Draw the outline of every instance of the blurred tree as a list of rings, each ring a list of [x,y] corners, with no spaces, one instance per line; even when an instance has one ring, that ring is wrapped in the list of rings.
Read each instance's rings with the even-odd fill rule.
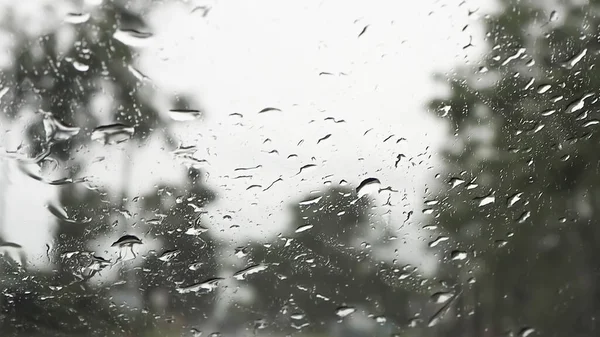
[[[561,1],[553,3],[502,0],[500,12],[482,17],[485,31],[486,52],[476,67],[460,67],[445,80],[450,84],[450,96],[433,102],[431,108],[451,125],[452,142],[445,153],[445,166],[435,213],[431,221],[452,238],[441,247],[446,261],[440,269],[440,276],[465,286],[457,305],[460,317],[448,321],[449,335],[478,336],[498,336],[509,331],[526,333],[529,326],[545,336],[589,336],[597,334],[596,322],[600,313],[599,232],[596,223],[600,209],[597,178],[600,155],[596,148],[600,81],[596,75],[597,56],[600,51],[599,34],[600,21],[598,1]],[[460,252],[468,253],[468,258],[463,261]],[[466,282],[472,276],[476,282]]]
[[[174,279],[168,274],[194,263],[206,264],[195,273],[217,268],[212,252],[214,244],[209,237],[204,237],[203,252],[199,250],[200,238],[185,235],[183,228],[193,226],[193,210],[187,204],[168,209],[157,192],[164,190],[188,195],[200,208],[215,197],[200,182],[198,169],[190,168],[186,182],[179,186],[159,186],[145,198],[140,214],[150,219],[158,212],[166,216],[160,224],[149,224],[148,235],[160,236],[163,246],[178,249],[181,253],[175,262],[157,264],[157,259],[148,257],[143,268],[136,267],[136,271],[120,270],[128,291],[134,295],[141,290],[143,320],[126,315],[122,305],[115,304],[117,286],[97,284],[90,279],[114,264],[102,250],[93,251],[106,236],[129,234],[132,224],[130,208],[136,198],[127,191],[131,176],[131,155],[151,137],[162,137],[167,149],[175,150],[175,138],[170,133],[168,123],[154,107],[151,89],[144,85],[147,80],[134,66],[135,50],[128,44],[148,38],[144,33],[147,28],[141,15],[126,1],[114,1],[95,6],[87,6],[81,14],[68,14],[64,20],[53,5],[44,7],[46,14],[41,35],[35,33],[8,8],[2,15],[2,30],[11,36],[10,62],[0,70],[2,87],[10,89],[2,100],[3,113],[10,123],[27,125],[26,138],[20,148],[13,152],[5,150],[6,156],[15,160],[24,173],[42,182],[57,185],[60,204],[48,207],[58,225],[53,245],[48,247],[48,262],[54,265],[51,275],[44,271],[8,270],[5,275],[18,275],[3,282],[2,318],[5,323],[0,326],[2,336],[21,333],[29,336],[32,332],[58,336],[66,334],[109,336],[132,333],[139,321],[152,329],[154,315],[143,315],[151,305],[151,291],[156,287],[168,288],[170,305],[166,315],[189,311],[189,307],[211,305],[206,302],[185,303],[174,297],[175,282],[190,282],[197,276],[187,269]],[[123,162],[120,168],[122,185],[118,190],[107,189],[81,176],[93,150],[95,137],[110,147],[122,142]],[[128,275],[140,277],[133,281]],[[57,170],[61,176],[55,179]]]
[[[366,335],[372,335],[378,326],[386,325],[388,329],[396,330],[409,321],[409,298],[419,297],[414,279],[400,276],[405,270],[389,261],[383,261],[377,257],[374,251],[386,244],[379,241],[372,247],[366,240],[372,230],[371,215],[369,211],[370,203],[368,197],[358,197],[355,191],[347,187],[336,186],[317,194],[309,194],[304,200],[292,206],[292,220],[287,230],[274,241],[263,245],[253,245],[241,251],[241,255],[248,254],[248,266],[258,264],[267,266],[267,271],[245,277],[254,290],[253,314],[257,320],[262,319],[266,322],[265,326],[279,332],[292,332],[301,329],[305,333],[326,333],[331,331],[331,324],[344,316],[344,307],[356,310],[356,315],[365,314],[370,317],[371,323]],[[341,335],[349,335],[347,330]]]

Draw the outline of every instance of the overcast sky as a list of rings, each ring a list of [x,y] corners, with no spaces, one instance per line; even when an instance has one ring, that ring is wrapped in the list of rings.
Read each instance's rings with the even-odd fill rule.
[[[424,107],[431,98],[446,94],[445,88],[433,81],[433,73],[451,71],[453,67],[475,59],[483,48],[481,29],[477,21],[484,9],[469,17],[467,12],[483,5],[480,1],[413,1],[380,0],[376,1],[317,0],[295,1],[263,0],[254,1],[230,0],[207,2],[169,2],[157,5],[147,16],[154,35],[147,47],[137,49],[140,55],[135,67],[145,74],[164,97],[177,93],[192,95],[205,115],[202,120],[176,123],[172,126],[184,145],[196,145],[199,149],[196,157],[207,160],[205,183],[217,193],[217,201],[208,206],[205,222],[216,236],[241,242],[252,239],[264,240],[287,228],[289,203],[298,201],[312,191],[322,190],[327,180],[337,184],[342,179],[355,186],[368,177],[375,177],[400,192],[391,195],[391,213],[379,219],[399,229],[409,210],[420,215],[427,181],[433,180],[439,162],[435,157],[447,134],[444,124]],[[52,228],[48,226],[49,213],[43,206],[56,191],[13,170],[8,191],[7,226],[4,231],[8,240],[21,243],[32,256],[44,255]],[[181,179],[182,167],[156,145],[149,145],[134,154],[135,174],[130,186],[132,194],[149,190],[160,181]],[[430,238],[407,227],[397,233],[410,244],[403,245],[402,258],[421,263],[422,248]],[[90,171],[95,175],[109,180],[118,175],[119,165],[110,164],[110,154],[106,162]],[[235,179],[235,168],[261,165],[249,179]],[[166,115],[170,104],[158,94],[157,103]],[[198,5],[208,5],[211,9],[204,18],[201,10],[191,11]],[[389,194],[381,193],[373,202],[383,206]],[[123,147],[99,150],[118,156]],[[298,174],[299,168],[307,164],[316,164],[314,168]],[[395,169],[396,155],[405,153],[406,157]],[[262,190],[279,178],[283,179],[267,191]],[[269,106],[281,111],[258,112]],[[327,118],[344,119],[346,123],[335,123]],[[463,49],[471,40],[474,47]],[[262,186],[247,190],[252,184]],[[230,116],[233,112],[244,116]]]

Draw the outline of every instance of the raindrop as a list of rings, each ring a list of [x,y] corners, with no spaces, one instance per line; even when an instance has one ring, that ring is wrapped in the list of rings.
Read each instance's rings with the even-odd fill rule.
[[[162,253],[160,257],[158,259],[164,262],[168,262],[177,256],[181,253],[181,251],[177,249],[173,249],[175,250],[168,250]]]
[[[540,85],[537,90],[537,93],[542,94],[548,91],[551,87],[551,85],[549,84],[543,84],[545,85]]]
[[[47,204],[46,207],[49,211],[49,212],[62,221],[70,223],[75,223],[75,221],[70,219],[67,213],[64,209],[58,207],[52,204]]]
[[[258,166],[248,167],[242,167],[234,169],[234,171],[243,171],[257,169],[262,167],[262,165],[256,165]]]
[[[142,244],[142,242],[140,239],[133,235],[125,235],[121,237],[118,240],[111,244],[111,247],[119,246],[119,247],[123,246],[127,246],[137,244]]]
[[[169,110],[169,116],[172,120],[177,121],[189,121],[194,120],[200,117],[202,115],[201,114],[200,110],[192,109],[173,109]]]
[[[501,65],[504,66],[506,65],[513,60],[517,59],[523,55],[525,53],[526,49],[524,48],[520,48],[515,53],[507,58]]]
[[[380,180],[376,178],[371,177],[363,180],[356,189],[357,194],[359,198],[365,195],[373,193],[378,192],[381,184]]]
[[[318,203],[322,198],[322,196],[318,196],[299,202],[298,204],[302,206],[314,204]]]
[[[234,255],[239,258],[242,258],[248,255],[248,248],[246,247],[236,247],[235,250]]]
[[[77,71],[84,72],[88,71],[90,67],[89,66],[89,65],[76,61],[72,61],[72,64],[73,66]]]
[[[307,225],[299,226],[295,231],[295,233],[300,233],[308,230],[314,227],[313,226],[312,224],[305,224]]]
[[[79,133],[80,129],[79,127],[73,127],[67,126],[62,123],[55,118],[51,113],[44,113],[43,124],[46,136],[46,141],[50,142],[50,141],[54,140],[56,141],[67,140]]]
[[[258,113],[263,113],[273,111],[281,111],[281,109],[272,107],[268,107],[266,108],[265,108],[259,111]]]
[[[583,127],[589,127],[595,125],[600,124],[600,121],[596,119],[592,119],[594,120],[591,120],[583,124]]]
[[[128,140],[132,137],[134,133],[134,129],[133,127],[118,123],[113,124],[105,125],[97,127],[93,130],[91,135],[91,139],[95,141],[100,141],[104,144],[117,144]]]
[[[429,320],[427,326],[430,327],[437,325],[448,310],[452,304],[461,293],[459,293],[455,296],[454,296],[450,299],[436,312],[435,312]]]
[[[451,255],[451,260],[455,261],[459,261],[464,260],[468,257],[467,253],[465,251],[455,250],[451,252],[450,257]]]
[[[573,68],[587,53],[587,48],[584,48],[581,52],[576,55],[566,62],[565,62],[564,66],[569,69]]]
[[[318,140],[317,143],[318,145],[321,142],[330,138],[332,134],[328,134]]]
[[[4,242],[0,242],[0,248],[10,248],[21,249],[22,247],[22,246],[16,243],[5,241]]]
[[[518,335],[520,337],[527,337],[531,335],[536,331],[534,328],[530,327],[525,327],[521,329]]]
[[[517,220],[518,223],[523,223],[531,216],[531,212],[530,211],[526,211],[522,213]]]
[[[150,81],[150,78],[137,69],[130,65],[127,66],[127,67],[130,72],[140,81]]]
[[[439,236],[439,237],[429,243],[429,247],[434,247],[443,242],[449,240],[449,237],[445,236]]]
[[[140,32],[135,30],[131,30],[117,29],[113,35],[113,38],[128,46],[135,47],[140,47],[144,46],[148,44],[153,34],[145,32]]]
[[[302,166],[299,170],[299,172],[295,175],[298,175],[302,173],[304,171],[308,169],[316,167],[316,164],[309,164]]]
[[[192,337],[201,337],[202,335],[202,331],[199,330],[195,328],[191,328],[190,333],[191,331]]]
[[[548,109],[543,111],[542,110],[541,115],[545,117],[548,116],[553,115],[556,111],[556,109]]]
[[[87,22],[90,18],[90,13],[69,13],[64,17],[64,22],[74,24],[79,24]]]
[[[497,240],[494,242],[497,248],[501,248],[506,246],[508,243],[508,241],[504,240]]]
[[[460,185],[465,183],[465,180],[455,177],[454,177],[449,180],[449,184],[451,185],[451,188],[454,188]]]
[[[356,308],[344,306],[343,306],[336,308],[335,314],[341,318],[347,317],[349,315],[355,312],[356,310]]]
[[[593,96],[593,94],[589,93],[584,95],[580,98],[575,100],[568,105],[567,110],[568,113],[572,113],[582,109],[584,107],[585,103],[585,99],[586,99]]]
[[[550,19],[549,17],[550,22],[556,21],[558,19],[558,15],[557,11],[553,10],[550,15]]]
[[[211,292],[218,287],[220,281],[225,280],[222,278],[217,278],[212,278],[208,280],[202,282],[189,285],[177,288],[177,292],[182,294],[194,292],[194,293],[201,292],[206,293]]]
[[[370,25],[366,25],[358,35],[358,39],[359,38],[364,34],[365,34],[369,26]]]
[[[236,280],[245,280],[247,276],[253,274],[258,273],[267,269],[268,265],[261,264],[257,264],[243,269],[235,273],[233,276]]]
[[[495,202],[495,197],[493,192],[492,192],[487,195],[481,197],[477,197],[473,199],[476,203],[477,202],[479,207],[482,207],[491,204]]]
[[[188,228],[185,233],[186,235],[195,236],[201,235],[203,233],[208,231],[208,228],[201,226],[196,227]]]
[[[449,292],[436,292],[438,293],[434,293],[431,297],[432,301],[437,304],[441,304],[445,303],[451,299],[454,295],[453,293]]]
[[[523,194],[522,192],[518,192],[507,198],[507,205],[509,208],[515,205],[521,198]]]
[[[0,99],[9,91],[9,87],[5,87],[1,89],[0,90]]]

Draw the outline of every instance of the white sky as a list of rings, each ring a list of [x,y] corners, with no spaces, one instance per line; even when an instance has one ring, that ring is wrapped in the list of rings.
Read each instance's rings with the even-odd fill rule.
[[[136,67],[148,76],[165,97],[177,92],[195,96],[207,115],[202,121],[177,123],[173,127],[183,144],[199,146],[197,157],[208,160],[206,182],[217,194],[217,201],[209,205],[205,224],[218,236],[238,242],[252,238],[264,240],[287,226],[289,204],[312,191],[323,189],[326,179],[336,183],[343,179],[355,186],[366,177],[378,177],[383,185],[405,192],[392,194],[391,216],[383,218],[397,228],[407,216],[401,212],[413,210],[416,216],[421,213],[425,183],[434,176],[435,151],[445,140],[446,130],[424,107],[431,98],[445,93],[444,88],[433,82],[432,73],[448,71],[455,65],[477,57],[483,46],[480,28],[476,23],[483,10],[467,18],[467,12],[483,5],[480,1],[468,1],[463,6],[454,0],[399,1],[395,0],[359,1],[331,0],[282,1],[276,0],[211,2],[212,9],[204,19],[200,11],[189,13],[193,3],[168,2],[152,11],[148,17],[155,34],[150,44],[139,51],[141,57]],[[43,206],[55,190],[14,171],[8,192],[5,234],[9,240],[20,243],[34,256],[44,255],[51,228],[47,225],[51,216]],[[162,155],[154,145],[136,154],[132,191],[148,190],[158,182],[173,178],[178,167],[171,156]],[[420,232],[404,228],[397,234],[409,243],[403,246],[401,258],[422,264],[422,246],[431,240]],[[249,172],[254,178],[233,180],[235,168],[261,164],[262,168]],[[93,174],[107,178],[118,174],[119,167],[109,163]],[[264,188],[279,177],[284,180],[267,191],[246,188],[257,183]],[[396,170],[393,165],[399,152],[407,155]],[[296,176],[300,167],[310,163],[317,167]],[[273,106],[282,110],[258,114],[259,109]],[[344,119],[346,123],[324,122],[325,117]],[[381,206],[388,198],[383,192],[375,202]],[[163,98],[158,102],[166,113],[170,107]],[[426,153],[412,162],[423,164],[413,166],[406,159]],[[464,50],[472,34],[475,47]],[[328,134],[332,137],[317,145],[317,140]],[[230,117],[230,113],[242,113],[244,118]],[[367,24],[369,29],[360,37],[356,37]],[[331,72],[334,76],[319,76],[319,72]],[[286,159],[292,153],[299,155],[296,159]],[[275,148],[280,155],[266,154]],[[233,220],[223,220],[223,215],[231,215]],[[432,263],[424,263],[423,268],[431,269]],[[408,139],[396,145],[400,136]],[[393,134],[393,138],[384,143],[383,139]],[[400,200],[406,192],[407,201]]]

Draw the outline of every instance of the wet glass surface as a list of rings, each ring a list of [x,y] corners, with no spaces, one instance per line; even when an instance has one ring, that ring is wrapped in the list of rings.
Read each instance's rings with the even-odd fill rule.
[[[600,2],[594,0],[532,1],[344,1],[338,0],[274,1],[139,0],[3,1],[0,9],[0,336],[22,337],[97,336],[207,336],[396,337],[597,336],[600,316],[600,233],[596,221],[599,160],[598,142],[600,81],[595,71],[600,47]]]

